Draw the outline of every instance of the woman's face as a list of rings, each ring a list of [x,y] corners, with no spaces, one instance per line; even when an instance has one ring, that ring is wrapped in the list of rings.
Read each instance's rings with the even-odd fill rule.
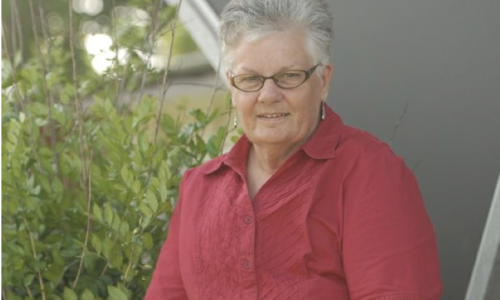
[[[331,64],[321,68],[321,75],[317,76],[319,72],[313,73],[309,79],[300,86],[290,89],[283,89],[279,87],[271,80],[266,80],[262,89],[254,92],[244,92],[232,87],[232,102],[238,113],[240,122],[246,135],[253,144],[259,146],[282,146],[288,148],[296,147],[308,140],[318,124],[321,102],[326,99],[332,72]],[[246,74],[252,74],[264,76],[272,76],[278,73],[289,70],[309,70],[315,65],[306,49],[305,35],[294,32],[284,32],[250,42],[244,40],[233,50],[234,58],[231,73],[227,76]]]

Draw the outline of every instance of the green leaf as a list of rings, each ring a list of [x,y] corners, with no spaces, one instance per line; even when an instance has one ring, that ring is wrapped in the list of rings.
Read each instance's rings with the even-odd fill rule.
[[[135,180],[133,184],[132,189],[135,194],[139,194],[141,188],[141,184],[139,180]]]
[[[219,115],[219,111],[218,109],[214,109],[214,110],[210,115],[208,121],[209,123],[215,120]]]
[[[25,113],[21,112],[19,114],[19,119],[20,123],[23,123],[26,118],[26,117]]]
[[[128,295],[123,291],[120,288],[112,286],[107,286],[109,297],[110,300],[126,300],[128,299]]]
[[[34,188],[34,184],[35,178],[34,176],[29,176],[26,182],[26,187],[28,190],[32,190]]]
[[[51,178],[51,190],[53,193],[55,197],[55,199],[57,199],[59,200],[61,195],[63,194],[63,190],[64,188],[60,180],[56,177],[57,178]]]
[[[133,178],[128,169],[126,165],[124,165],[121,170],[121,176],[123,180],[126,184],[128,187],[132,187],[133,183]]]
[[[155,214],[157,212],[158,208],[158,202],[156,196],[154,192],[150,190],[148,190],[146,194],[146,200],[147,204],[151,209],[153,214]]]
[[[195,138],[196,140],[196,152],[199,153],[204,156],[206,148],[206,145],[202,138],[198,135],[197,134]]]
[[[105,257],[109,259],[112,253],[113,243],[109,238],[110,237],[105,237],[105,238],[102,244],[102,252],[104,256]]]
[[[114,212],[113,215],[113,220],[112,225],[111,227],[116,231],[118,231],[120,227],[120,217],[117,212]]]
[[[102,213],[101,209],[98,204],[94,203],[93,206],[93,214],[96,219],[100,222],[104,221],[102,219]]]
[[[116,253],[116,250],[110,258],[110,265],[117,269],[120,269],[123,264],[123,257],[120,253]]]
[[[142,203],[139,207],[139,209],[148,220],[152,218],[153,214],[153,213],[150,207],[144,203]]]
[[[31,274],[27,275],[24,279],[24,286],[28,287],[33,281],[35,277],[33,274]]]
[[[23,298],[18,295],[17,295],[12,292],[7,290],[6,293],[7,295],[6,299],[13,300],[23,300]]]
[[[143,234],[142,239],[143,243],[147,250],[151,250],[154,244],[153,241],[152,235],[148,232],[147,232]]]
[[[77,294],[76,294],[74,290],[66,287],[64,289],[63,296],[64,300],[78,300]]]
[[[227,131],[225,127],[220,127],[216,135],[212,136],[209,140],[207,144],[207,151],[211,158],[213,158],[219,155],[221,150],[222,144],[223,141]]]
[[[50,281],[51,281],[56,284],[58,284],[62,279],[62,277],[64,273],[64,266],[57,263],[54,263],[50,264],[47,270],[43,272],[43,277]]]
[[[19,258],[15,258],[14,261],[13,266],[14,264],[14,270],[21,270],[25,265],[24,260]]]
[[[205,114],[199,109],[194,109],[189,111],[189,114],[195,118],[196,120],[202,124],[206,124],[207,118]]]
[[[160,198],[160,202],[165,202],[167,198],[168,192],[166,184],[166,182],[164,182],[160,184],[159,189]]]
[[[83,300],[94,300],[94,298],[95,298],[93,294],[90,290],[86,288],[83,292],[80,299]]]
[[[122,236],[126,238],[130,232],[130,230],[128,222],[126,222],[126,220],[123,222],[122,222],[119,230],[121,235]]]
[[[37,185],[36,187],[31,190],[31,194],[34,195],[39,195],[40,193],[41,188],[40,185]]]
[[[30,211],[34,211],[37,207],[39,202],[37,198],[30,197],[26,197],[24,200],[25,208]]]
[[[73,98],[75,95],[75,90],[73,85],[68,83],[67,83],[64,88],[64,92],[69,98]]]
[[[104,206],[104,212],[106,223],[110,226],[112,225],[113,219],[113,210],[111,206],[111,204],[107,203]]]
[[[100,238],[95,234],[92,234],[92,238],[91,243],[94,248],[98,254],[101,254],[102,248],[102,242]]]
[[[158,173],[158,177],[161,182],[166,182],[168,178],[169,177],[171,176],[169,167],[165,161],[163,161],[160,166]]]

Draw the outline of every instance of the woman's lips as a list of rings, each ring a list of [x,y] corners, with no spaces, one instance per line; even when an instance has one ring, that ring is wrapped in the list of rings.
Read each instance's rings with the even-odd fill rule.
[[[269,119],[273,119],[278,118],[285,117],[289,115],[289,113],[268,113],[264,114],[258,114],[259,119],[260,118]]]

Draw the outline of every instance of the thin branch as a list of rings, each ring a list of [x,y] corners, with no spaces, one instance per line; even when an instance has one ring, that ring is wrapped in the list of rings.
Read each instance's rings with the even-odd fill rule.
[[[119,110],[119,97],[123,88],[123,81],[125,80],[121,79],[122,83],[120,81],[120,74],[118,74],[119,66],[119,46],[118,39],[116,31],[117,24],[116,5],[115,0],[111,0],[112,6],[112,24],[111,28],[113,40],[113,44],[115,49],[115,55],[114,62],[115,60],[116,91],[114,101],[113,101],[117,110]]]
[[[129,273],[133,263],[133,259],[135,254],[135,250],[136,248],[137,242],[134,242],[134,244],[131,251],[131,254],[127,268],[124,274],[124,278],[127,282],[126,287],[128,288],[131,282],[127,280],[128,274]],[[139,232],[140,235],[142,236],[143,231],[142,228]]]
[[[87,207],[91,206],[91,193],[90,189],[91,185],[90,174],[90,168],[92,157],[92,153],[90,154],[90,158],[88,161],[85,152],[85,148],[86,144],[84,138],[84,117],[83,106],[79,96],[78,87],[78,81],[76,63],[76,59],[74,43],[75,38],[74,29],[73,10],[72,1],[68,1],[69,5],[69,16],[70,22],[69,26],[70,40],[70,51],[72,63],[72,79],[75,92],[75,102],[78,118],[78,134],[80,158],[82,163],[82,184],[86,201],[87,201]],[[85,255],[86,244],[84,244],[83,251],[78,272],[73,284],[73,288],[77,286],[83,266]],[[85,243],[88,243],[88,237],[90,234],[91,228],[91,224],[89,224],[89,219],[87,219],[87,230]]]
[[[83,132],[84,120],[83,106],[81,100],[79,96],[78,85],[77,71],[75,50],[74,43],[75,36],[74,35],[74,29],[73,12],[72,1],[68,1],[69,5],[70,27],[69,29],[70,33],[70,51],[72,63],[72,77],[73,85],[75,92],[75,103],[77,111],[78,117],[78,135],[79,143],[80,157],[82,161],[82,166],[87,166],[86,160],[84,144],[84,136]],[[85,167],[83,167],[82,170],[83,174],[82,175],[84,181],[83,183],[84,189],[87,189],[86,175],[85,171]],[[86,195],[88,194],[88,190],[86,190]]]
[[[211,109],[212,108],[216,93],[220,88],[218,86],[220,71],[221,65],[221,61],[219,60],[218,68],[217,68],[215,76],[213,85],[213,89],[209,103],[206,113],[207,115],[210,113]]]
[[[104,275],[107,271],[109,267],[108,268],[108,264],[107,262],[104,266],[103,270],[101,272],[100,277],[104,276]]]
[[[60,172],[59,167],[60,167],[59,160],[59,152],[57,151],[56,138],[54,123],[52,116],[52,103],[53,103],[51,94],[48,88],[46,77],[48,73],[46,67],[42,52],[41,51],[41,43],[40,43],[36,27],[36,16],[34,10],[33,0],[29,0],[30,11],[32,22],[32,28],[35,40],[35,44],[37,49],[37,52],[42,71],[42,82],[47,106],[48,110],[48,123],[50,134],[51,147],[52,147],[54,155],[54,161],[56,168],[56,175],[59,177]]]
[[[83,167],[87,168],[86,173],[88,176],[88,185],[87,189],[89,194],[86,194],[87,210],[87,227],[83,247],[79,266],[75,280],[73,284],[72,288],[75,289],[80,277],[81,273],[83,269],[86,250],[88,249],[88,245],[90,234],[92,230],[92,225],[91,212],[92,208],[91,189],[91,170],[90,166],[92,162],[93,158],[93,152],[91,152],[88,165]]]
[[[156,145],[158,136],[160,123],[164,105],[165,95],[167,91],[171,85],[171,82],[167,84],[166,85],[166,80],[168,71],[166,70],[165,69],[164,77],[161,90],[160,91],[161,94],[160,99],[160,104],[158,108],[156,117],[155,122],[155,126],[154,139],[153,144]]]
[[[13,17],[11,19],[11,32],[12,50],[15,54],[17,51],[17,42],[16,25],[15,18]],[[14,0],[12,1],[11,1],[11,16],[16,16],[15,15],[15,8],[14,6],[18,4],[13,4],[12,2],[17,2],[18,1]]]
[[[16,87],[16,80],[15,82],[16,74],[16,68],[14,58],[9,49],[7,41],[6,34],[4,30],[7,27],[2,23],[2,29],[1,27],[2,33],[2,45],[4,48],[4,52],[7,58],[11,65],[12,72],[13,82],[14,87]]]
[[[231,125],[232,107],[231,103],[229,103],[229,107],[227,120],[226,125],[226,130],[222,143],[221,142],[220,154],[222,154],[224,149],[225,143],[230,132],[234,131],[236,128],[231,129],[231,130],[229,129]],[[229,100],[230,102],[230,97]]]
[[[153,14],[151,20],[151,32],[145,36],[143,43],[143,47],[150,38],[151,45],[148,54],[147,52],[146,66],[142,74],[142,78],[138,100],[141,101],[142,97],[143,97],[146,80],[149,66],[151,62],[151,58],[153,53],[156,42],[157,27],[158,15],[163,1],[159,0],[155,3],[155,7],[153,10]]]
[[[51,50],[52,46],[51,42],[51,38],[47,28],[48,28],[47,20],[45,18],[45,14],[42,6],[40,0],[37,0],[39,12],[41,26],[43,35],[46,42],[45,44],[47,53],[47,71],[48,73],[52,70],[51,65]],[[49,93],[51,98],[52,104],[53,102],[52,93],[51,93],[49,89]]]
[[[16,24],[14,16],[15,15],[14,6],[17,5],[14,0],[14,3],[11,3],[11,13],[12,17],[11,19],[10,36],[11,44],[13,55],[9,55],[9,46],[8,46],[6,33],[4,28],[9,28],[2,22],[2,31],[3,45],[8,56],[9,61],[11,62],[11,67],[13,71],[15,68],[15,55],[17,51],[17,47],[16,30]],[[15,107],[18,111],[19,110],[19,106],[15,102]],[[15,78],[14,76],[13,74],[13,78]]]
[[[179,11],[182,4],[182,0],[181,0],[177,6],[176,13],[174,18],[170,24],[171,28],[171,41],[167,60],[167,64],[165,68],[164,75],[162,81],[162,87],[160,93],[160,104],[157,112],[155,130],[154,139],[154,143],[156,146],[159,127],[161,120],[161,116],[163,109],[164,102],[166,93],[170,85],[167,86],[167,81],[170,67],[172,58],[172,54],[173,50],[175,35],[176,30],[175,29]]]
[[[396,138],[399,128],[402,123],[402,122],[406,115],[409,104],[408,100],[405,104],[403,111],[400,116],[399,119],[395,125],[393,129],[393,132],[390,140],[389,141],[389,145],[391,145],[392,146]]]
[[[26,285],[26,290],[29,297],[32,298],[33,298],[33,295],[29,287],[27,286]]]
[[[221,60],[219,60],[218,68],[217,68],[214,80],[212,93],[209,102],[208,107],[207,105],[206,115],[209,115],[212,109],[213,103],[215,99],[215,96],[218,90],[217,83],[218,85],[219,78],[219,74],[221,66]],[[201,136],[203,137],[205,132],[206,126],[203,126],[202,133],[201,131]]]
[[[13,8],[13,13],[12,17],[15,21],[17,34],[18,34],[19,49],[20,49],[21,63],[25,62],[24,61],[24,54],[23,56],[24,48],[24,39],[22,29],[21,20],[17,3],[15,0],[10,2]]]
[[[23,221],[25,225],[28,232],[33,257],[38,263],[38,255],[33,235],[33,233],[25,215],[24,209],[23,207],[22,212]],[[42,276],[40,270],[36,270],[38,282],[39,281],[42,298],[44,300],[46,299],[45,292],[45,287]]]

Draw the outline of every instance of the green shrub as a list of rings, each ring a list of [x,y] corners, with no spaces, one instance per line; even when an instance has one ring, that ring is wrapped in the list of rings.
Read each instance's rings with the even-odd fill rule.
[[[179,181],[184,171],[220,154],[228,131],[226,125],[204,138],[205,128],[220,116],[228,118],[229,112],[193,110],[189,112],[193,121],[184,123],[163,112],[163,98],[144,94],[141,89],[149,82],[160,82],[163,88],[168,85],[164,79],[168,74],[158,73],[146,68],[144,61],[131,59],[127,65],[116,65],[101,76],[97,76],[89,67],[79,68],[76,63],[85,61],[76,50],[65,43],[67,36],[53,35],[50,40],[42,39],[32,44],[32,56],[21,59],[21,51],[12,51],[6,45],[2,62],[2,299],[83,299],[139,299],[143,297],[161,246],[167,234],[170,215],[177,198]],[[144,37],[176,27],[172,17],[170,21],[142,33]],[[120,100],[125,90],[138,96],[137,105],[132,106]],[[175,11],[165,6],[158,14],[173,17]],[[147,8],[151,11],[153,1],[146,1]],[[143,48],[152,49],[151,45],[144,43]],[[36,47],[42,50],[37,54]]]

